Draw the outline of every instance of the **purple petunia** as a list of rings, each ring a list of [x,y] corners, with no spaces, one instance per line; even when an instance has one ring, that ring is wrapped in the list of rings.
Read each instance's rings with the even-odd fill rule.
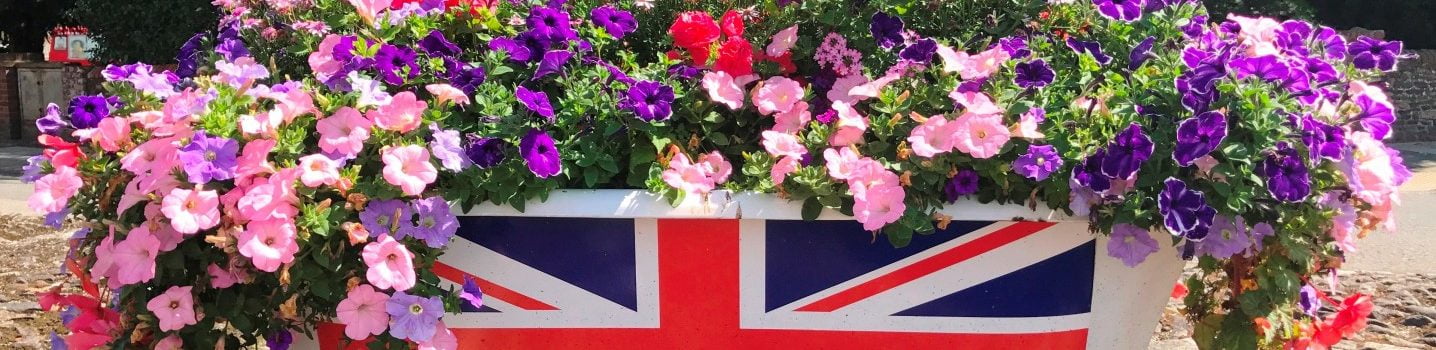
[[[520,153],[532,173],[541,178],[547,178],[559,174],[562,170],[562,162],[558,150],[555,146],[553,138],[541,130],[532,129],[520,140]]]
[[[1112,179],[1130,179],[1150,157],[1154,151],[1154,144],[1145,133],[1140,125],[1136,123],[1132,123],[1115,137],[1113,141],[1106,146],[1101,166],[1101,173]]]
[[[1127,267],[1135,267],[1144,261],[1149,256],[1159,250],[1158,242],[1152,238],[1148,230],[1137,226],[1125,223],[1113,224],[1111,236],[1107,245],[1107,251],[1109,256],[1120,259]]]
[[[37,155],[27,158],[26,164],[22,168],[22,175],[19,179],[24,183],[32,183],[44,176],[42,166],[48,159],[42,155]]]
[[[878,46],[887,49],[891,49],[904,42],[903,36],[904,28],[904,24],[901,18],[882,12],[877,12],[872,15],[869,29]]]
[[[442,248],[448,244],[458,229],[458,222],[448,202],[442,197],[435,196],[411,201],[416,218],[414,225],[410,229],[408,235],[424,241],[430,248]]]
[[[194,135],[190,143],[179,150],[178,158],[181,162],[190,182],[197,184],[202,184],[212,181],[234,179],[239,149],[239,144],[233,139],[211,136],[202,131],[198,131]]]
[[[455,61],[453,61],[452,68],[447,68],[447,77],[451,85],[462,90],[467,94],[474,94],[478,86],[484,82],[487,78],[485,69],[482,67],[477,67]]]
[[[531,9],[526,21],[532,39],[541,44],[543,51],[577,39],[577,34],[571,27],[569,16],[563,9],[537,6]]]
[[[1042,181],[1061,168],[1064,163],[1057,153],[1055,147],[1051,145],[1029,145],[1027,153],[1017,158],[1013,164],[1013,171],[1018,174],[1037,181]]]
[[[1213,220],[1208,237],[1200,242],[1198,248],[1203,253],[1218,259],[1227,259],[1233,256],[1245,252],[1250,246],[1250,239],[1247,227],[1244,220],[1241,216],[1234,216],[1216,215]]]
[[[1363,130],[1371,133],[1373,137],[1379,140],[1386,139],[1391,133],[1391,129],[1390,125],[1396,120],[1395,112],[1391,105],[1386,102],[1379,101],[1368,95],[1363,94],[1354,98],[1355,105],[1361,109],[1360,113],[1350,118],[1359,122]]]
[[[1356,41],[1350,43],[1347,47],[1347,52],[1352,58],[1352,63],[1356,68],[1365,70],[1378,69],[1385,71],[1395,70],[1399,56],[1403,49],[1403,43],[1399,41],[1385,41],[1361,35]]]
[[[55,136],[59,135],[62,129],[69,125],[60,114],[59,107],[53,103],[49,103],[46,108],[46,112],[44,116],[35,120],[36,128],[43,134]]]
[[[507,142],[501,139],[492,137],[480,137],[474,134],[468,134],[465,146],[465,154],[470,161],[476,166],[482,169],[490,168],[495,166],[502,162],[505,158],[505,153],[509,146]]]
[[[459,297],[475,309],[481,308],[483,305],[483,293],[473,277],[465,275],[461,293]]]
[[[370,200],[359,214],[361,224],[374,236],[387,234],[392,235],[397,239],[405,237],[400,233],[407,234],[413,227],[413,210],[411,206],[400,200],[390,199],[386,200]]]
[[[590,18],[594,24],[600,26],[611,36],[617,39],[622,39],[626,34],[634,32],[637,28],[638,24],[631,13],[627,11],[617,9],[611,6],[601,6],[590,11]]]
[[[434,29],[418,43],[418,47],[427,55],[431,57],[454,57],[458,55],[463,51],[455,44],[447,39],[440,30]]]
[[[1134,22],[1142,17],[1145,1],[1143,0],[1092,0],[1093,4],[1097,6],[1099,13],[1106,17],[1116,20],[1127,22]]]
[[[655,81],[638,81],[624,93],[623,99],[620,103],[620,107],[634,113],[639,119],[649,122],[668,120],[672,113],[672,106],[675,96],[672,88]]]
[[[1292,74],[1290,66],[1280,60],[1274,55],[1264,55],[1266,56],[1255,57],[1239,58],[1232,61],[1231,65],[1234,69],[1236,74],[1236,78],[1241,79],[1251,76],[1255,76],[1265,81],[1272,82],[1280,82],[1290,78]]]
[[[1216,212],[1206,203],[1204,194],[1200,191],[1190,188],[1181,180],[1174,178],[1167,178],[1164,183],[1164,188],[1158,197],[1158,206],[1163,219],[1164,226],[1174,235],[1181,236],[1191,241],[1197,242],[1201,241],[1207,237]]]
[[[519,86],[514,93],[516,97],[527,109],[551,120],[555,119],[554,109],[550,103],[547,94],[543,92],[530,90],[523,86]]]
[[[287,329],[279,329],[279,330],[265,337],[267,348],[271,350],[288,350],[291,346],[293,342],[293,334]]]
[[[1016,64],[1015,69],[1014,81],[1018,86],[1029,89],[1042,88],[1052,83],[1055,79],[1055,72],[1042,58],[1030,61]]]
[[[1129,63],[1128,70],[1134,71],[1142,66],[1148,59],[1152,57],[1151,52],[1155,43],[1156,38],[1153,36],[1148,36],[1148,37],[1135,46],[1129,54]]]
[[[1299,123],[1303,141],[1307,146],[1310,153],[1309,158],[1315,159],[1319,157],[1338,161],[1343,159],[1345,142],[1345,130],[1339,127],[1325,123],[1308,114],[1299,118],[1292,116],[1294,122]]]
[[[1074,38],[1068,38],[1066,41],[1066,45],[1075,52],[1079,54],[1089,54],[1100,64],[1104,65],[1110,62],[1113,58],[1103,53],[1100,43],[1093,41],[1081,41]]]
[[[436,326],[443,312],[443,301],[438,297],[424,297],[408,294],[398,290],[388,300],[386,306],[387,313],[392,317],[388,333],[393,337],[422,343],[430,340],[436,332]]]
[[[1301,158],[1298,151],[1285,142],[1278,142],[1275,150],[1268,154],[1266,158],[1256,166],[1256,173],[1266,178],[1268,192],[1275,198],[1284,202],[1299,202],[1307,198],[1311,191],[1311,185],[1307,165]]]
[[[1317,313],[1321,308],[1323,304],[1316,289],[1308,284],[1302,287],[1299,292],[1299,297],[1298,304],[1303,312],[1304,313],[1310,316],[1317,316]]]
[[[1321,84],[1332,82],[1341,79],[1343,75],[1332,66],[1331,64],[1320,58],[1311,57],[1302,61],[1303,65],[1302,69],[1308,74],[1312,81]]]
[[[111,107],[107,98],[102,95],[83,95],[74,97],[70,102],[68,112],[70,119],[70,126],[76,129],[88,129],[97,127],[100,121],[104,118],[108,117],[111,111]]]
[[[488,45],[490,50],[503,52],[507,54],[508,58],[513,61],[526,62],[531,60],[536,57],[535,52],[542,52],[542,44],[536,40],[532,33],[528,32],[523,32],[513,38],[497,38],[490,40]]]
[[[668,69],[669,76],[675,79],[690,81],[696,80],[703,72],[700,68],[685,64],[679,63],[680,64],[675,64]]]
[[[1025,38],[1018,36],[1010,36],[999,39],[998,46],[1002,48],[1009,56],[1010,58],[1019,59],[1028,57],[1031,53]]]
[[[573,55],[573,53],[567,50],[553,50],[545,53],[542,58],[533,76],[530,80],[539,80],[548,75],[561,72],[563,68],[568,62]]]
[[[899,54],[900,58],[907,61],[917,63],[926,64],[930,62],[937,49],[937,45],[936,41],[930,38],[925,38],[914,42],[901,50]]]
[[[978,185],[979,177],[976,171],[968,169],[962,169],[950,178],[944,187],[944,197],[949,204],[955,202],[962,196],[972,194],[978,192]]]
[[[1082,163],[1075,167],[1072,174],[1072,180],[1080,186],[1098,193],[1105,192],[1111,188],[1111,178],[1102,174],[1101,167],[1106,157],[1106,150],[1099,150],[1083,160]]]
[[[417,55],[411,48],[385,44],[379,49],[374,58],[374,63],[375,67],[379,72],[385,83],[392,85],[402,85],[406,79],[411,79],[417,77],[420,73],[418,64],[416,62]]]
[[[1227,121],[1225,115],[1216,111],[1208,111],[1187,119],[1179,124],[1176,133],[1176,142],[1172,157],[1180,166],[1189,166],[1197,159],[1205,156],[1217,148],[1227,135]]]

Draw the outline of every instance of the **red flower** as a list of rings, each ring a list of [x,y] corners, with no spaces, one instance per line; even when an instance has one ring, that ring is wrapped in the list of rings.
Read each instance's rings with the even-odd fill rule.
[[[741,15],[737,12],[733,10],[728,10],[721,19],[721,26],[723,34],[729,36],[742,36],[744,32],[745,26]]]
[[[78,165],[78,160],[84,157],[77,144],[68,142],[58,137],[50,135],[40,135],[38,139],[39,143],[47,148],[41,153],[49,160],[51,164],[57,167],[74,167]]]
[[[714,42],[718,40],[720,32],[718,26],[708,13],[700,11],[681,12],[669,29],[669,34],[673,37],[675,45],[687,49],[691,52],[698,48],[705,48]]]
[[[733,36],[728,38],[719,50],[719,57],[714,65],[714,69],[725,72],[734,77],[739,77],[752,74],[754,58],[752,46],[749,42],[740,37]]]
[[[1171,294],[1171,298],[1184,298],[1188,293],[1188,289],[1183,282],[1178,281],[1174,286]]]
[[[772,62],[778,65],[780,70],[780,75],[789,75],[796,72],[796,66],[792,59],[792,51],[786,52],[777,57],[769,56],[762,50],[760,50],[755,53],[757,61],[763,61]]]
[[[1328,316],[1325,320],[1316,324],[1316,331],[1311,340],[1328,347],[1334,345],[1344,338],[1356,334],[1365,328],[1368,317],[1374,308],[1370,296],[1358,293],[1344,299],[1336,313]]]

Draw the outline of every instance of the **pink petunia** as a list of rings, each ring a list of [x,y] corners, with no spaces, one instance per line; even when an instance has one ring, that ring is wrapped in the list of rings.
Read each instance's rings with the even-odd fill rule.
[[[250,258],[255,268],[268,272],[276,272],[281,265],[292,262],[299,248],[296,239],[296,230],[293,221],[282,219],[273,219],[269,220],[248,222],[238,238],[238,245],[240,254]]]
[[[289,168],[276,173],[268,178],[259,178],[254,180],[251,186],[237,202],[237,207],[242,220],[259,221],[273,219],[291,219],[299,212],[295,204],[299,202],[294,187],[298,174],[298,169]]]
[[[95,248],[93,254],[95,258],[94,262],[90,268],[91,282],[99,283],[102,278],[115,278],[118,268],[115,263],[115,257],[114,253],[115,247],[114,241],[115,237],[113,225],[111,226],[110,231]]]
[[[669,161],[669,168],[662,173],[661,178],[671,187],[692,195],[706,194],[712,191],[716,185],[707,168],[691,161],[687,154],[679,153]]]
[[[708,153],[699,155],[697,164],[706,167],[715,184],[722,184],[726,182],[732,173],[732,165],[717,151],[713,151]]]
[[[914,155],[931,158],[936,155],[951,151],[956,143],[953,137],[956,130],[957,123],[950,123],[944,115],[935,115],[930,117],[919,126],[913,129],[907,140]]]
[[[741,85],[736,82],[734,77],[725,72],[719,71],[710,71],[704,74],[702,81],[702,85],[708,93],[710,100],[727,106],[733,110],[737,110],[743,107],[744,103],[744,93]]]
[[[1041,113],[1041,109],[1033,109],[1021,115],[1018,124],[1014,126],[1013,136],[1021,138],[1034,139],[1041,139],[1046,137],[1039,129],[1042,117],[1037,113]]]
[[[166,337],[155,344],[154,350],[183,350],[183,340],[177,335],[173,334],[167,337]]]
[[[972,56],[965,52],[956,51],[949,47],[939,45],[937,53],[944,61],[943,70],[950,73],[957,72],[963,80],[970,81],[985,78],[1001,69],[1003,65],[1010,57],[1005,50],[1000,47],[995,47]]]
[[[218,195],[215,191],[198,188],[193,190],[183,189],[175,189],[164,197],[162,211],[176,231],[186,234],[193,234],[203,230],[212,228],[218,225],[220,218]]]
[[[104,118],[99,122],[96,133],[92,135],[94,142],[107,152],[117,152],[128,146],[132,143],[130,136],[131,130],[128,118],[116,117]]]
[[[436,99],[436,104],[441,105],[451,102],[461,106],[472,103],[469,97],[464,91],[449,84],[430,84],[425,87],[427,91],[434,95]]]
[[[788,175],[797,170],[798,167],[801,166],[801,162],[800,158],[790,156],[786,156],[779,159],[772,168],[770,172],[770,178],[776,186],[783,183]]]
[[[430,154],[426,148],[416,145],[404,145],[406,146],[391,147],[382,151],[382,159],[384,166],[382,173],[385,181],[402,189],[406,195],[414,196],[422,193],[425,187],[437,179],[437,169],[430,160]]]
[[[361,116],[357,110],[349,107],[342,107],[331,116],[318,121],[316,127],[320,135],[319,146],[324,152],[342,155],[349,157],[355,156],[362,150],[364,143],[370,136],[370,129],[373,125],[371,121]]]
[[[775,76],[766,80],[753,94],[753,101],[761,114],[768,115],[775,113],[786,113],[792,109],[794,105],[802,99],[804,94],[804,88],[797,82],[782,76]]]
[[[860,164],[859,160],[861,156],[847,146],[840,148],[830,148],[825,150],[823,154],[829,176],[839,180],[844,180],[851,179],[854,175],[858,173]]]
[[[186,326],[196,324],[197,320],[194,307],[192,291],[193,287],[189,286],[172,286],[163,293],[149,300],[146,308],[155,315],[158,320],[159,330],[164,331],[172,331],[179,330]]]
[[[835,125],[836,129],[831,136],[829,144],[835,147],[842,147],[856,144],[860,142],[868,126],[868,122],[867,118],[858,113],[850,104],[843,102],[832,102],[832,109],[836,111],[838,119]]]
[[[299,169],[301,169],[300,182],[306,186],[313,188],[322,185],[332,185],[336,183],[340,177],[338,170],[339,166],[339,162],[321,154],[313,154],[299,158]]]
[[[216,264],[212,263],[207,267],[207,272],[210,276],[210,284],[212,287],[221,289],[230,287],[238,282],[238,277],[233,273],[223,268]]]
[[[343,68],[344,63],[335,59],[333,55],[334,48],[343,40],[342,36],[331,34],[325,37],[320,43],[318,48],[309,55],[307,61],[316,78],[321,82],[328,81]]]
[[[57,167],[55,172],[42,177],[34,183],[34,190],[27,200],[28,207],[40,214],[47,214],[61,211],[65,209],[71,198],[77,194],[83,183],[76,170],[71,167]]]
[[[954,136],[957,149],[976,158],[983,159],[995,156],[1010,139],[1010,131],[1002,124],[1001,115],[981,115],[968,113],[961,116],[954,122],[957,126]]]
[[[861,74],[853,74],[847,76],[841,77],[835,80],[831,89],[827,92],[826,97],[833,102],[842,102],[850,104],[861,100],[862,96],[856,96],[851,94],[851,90],[868,83],[869,79]]]
[[[418,100],[415,94],[409,91],[405,91],[394,95],[390,103],[367,113],[368,117],[373,120],[374,126],[387,130],[405,133],[416,129],[423,123],[423,113],[428,106],[427,102]]]
[[[361,284],[348,291],[346,298],[337,305],[336,311],[338,323],[346,325],[344,331],[347,337],[354,340],[361,340],[373,335],[381,335],[386,329],[391,318],[385,309],[390,296],[376,290],[373,286],[366,284]]]
[[[906,209],[904,201],[904,189],[900,186],[878,186],[866,190],[863,196],[854,196],[855,202],[853,208],[853,214],[856,220],[862,223],[864,230],[875,231],[890,223],[895,222],[901,217]]]
[[[245,134],[268,138],[274,138],[278,133],[278,129],[283,121],[283,114],[278,110],[271,110],[248,114],[243,114],[238,117],[238,121],[241,131]]]
[[[283,123],[289,123],[299,116],[317,112],[312,97],[303,89],[297,88],[293,88],[280,94],[274,94],[270,98],[276,101],[275,106],[271,113],[277,113],[282,117]]]
[[[256,139],[246,143],[236,161],[237,165],[236,170],[236,183],[242,182],[247,183],[250,178],[254,176],[273,173],[275,170],[268,160],[268,156],[278,142],[271,139]]]
[[[151,173],[164,174],[178,166],[177,147],[170,138],[157,138],[144,142],[120,159],[121,168],[137,175]]]
[[[775,125],[773,127],[774,131],[786,133],[796,133],[801,131],[811,120],[811,115],[808,103],[803,101],[799,101],[787,112],[782,112],[774,114]]]
[[[1000,114],[1004,111],[995,104],[989,95],[979,92],[967,92],[955,90],[948,95],[956,104],[964,107],[964,113],[978,114],[983,115]]]
[[[413,263],[413,255],[405,246],[388,235],[381,235],[377,241],[369,243],[363,249],[361,255],[368,268],[366,275],[367,280],[376,287],[380,289],[387,289],[392,288],[397,291],[407,290],[415,285],[416,279]]]
[[[365,22],[371,25],[376,25],[375,20],[380,11],[382,11],[390,7],[393,0],[349,0],[348,2],[355,7],[358,14]]]
[[[459,345],[456,337],[453,332],[443,321],[439,321],[435,327],[435,334],[427,341],[418,343],[417,350],[457,350]]]
[[[112,253],[112,259],[115,269],[114,282],[119,285],[126,285],[150,281],[155,275],[156,264],[155,260],[159,250],[160,243],[156,237],[148,232],[131,230],[124,241],[115,244]]]
[[[764,131],[761,135],[763,140],[761,142],[765,149],[771,154],[775,156],[790,156],[800,158],[806,154],[807,150],[795,135],[773,131]]]
[[[770,43],[765,50],[767,55],[771,57],[779,57],[786,53],[795,45],[797,40],[798,26],[794,25],[780,31],[773,36]]]

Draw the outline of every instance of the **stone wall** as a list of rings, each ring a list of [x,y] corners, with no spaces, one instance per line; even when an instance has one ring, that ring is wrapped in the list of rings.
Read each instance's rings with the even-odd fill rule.
[[[1388,86],[1388,94],[1397,107],[1398,119],[1393,127],[1394,133],[1393,140],[1397,142],[1436,141],[1436,50],[1408,50],[1407,53],[1418,55],[1418,57],[1402,61],[1398,67],[1398,71],[1390,75],[1386,79]]]

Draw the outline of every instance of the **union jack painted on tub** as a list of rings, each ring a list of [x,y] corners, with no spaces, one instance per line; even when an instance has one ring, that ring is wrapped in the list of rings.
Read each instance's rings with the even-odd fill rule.
[[[502,216],[463,216],[459,234],[435,270],[448,283],[461,283],[465,275],[476,278],[485,293],[485,307],[443,317],[465,348],[540,349],[887,349],[1085,349],[1127,348],[1147,340],[1112,339],[1116,333],[1149,334],[1155,314],[1136,332],[1091,329],[1110,322],[1122,322],[1125,299],[1102,301],[1134,287],[1093,282],[1113,264],[1082,222],[992,221],[957,221],[931,235],[917,235],[910,246],[894,249],[881,237],[873,237],[852,220],[573,218]],[[320,327],[321,349],[337,348],[341,327]],[[1153,292],[1165,295],[1170,280]]]

